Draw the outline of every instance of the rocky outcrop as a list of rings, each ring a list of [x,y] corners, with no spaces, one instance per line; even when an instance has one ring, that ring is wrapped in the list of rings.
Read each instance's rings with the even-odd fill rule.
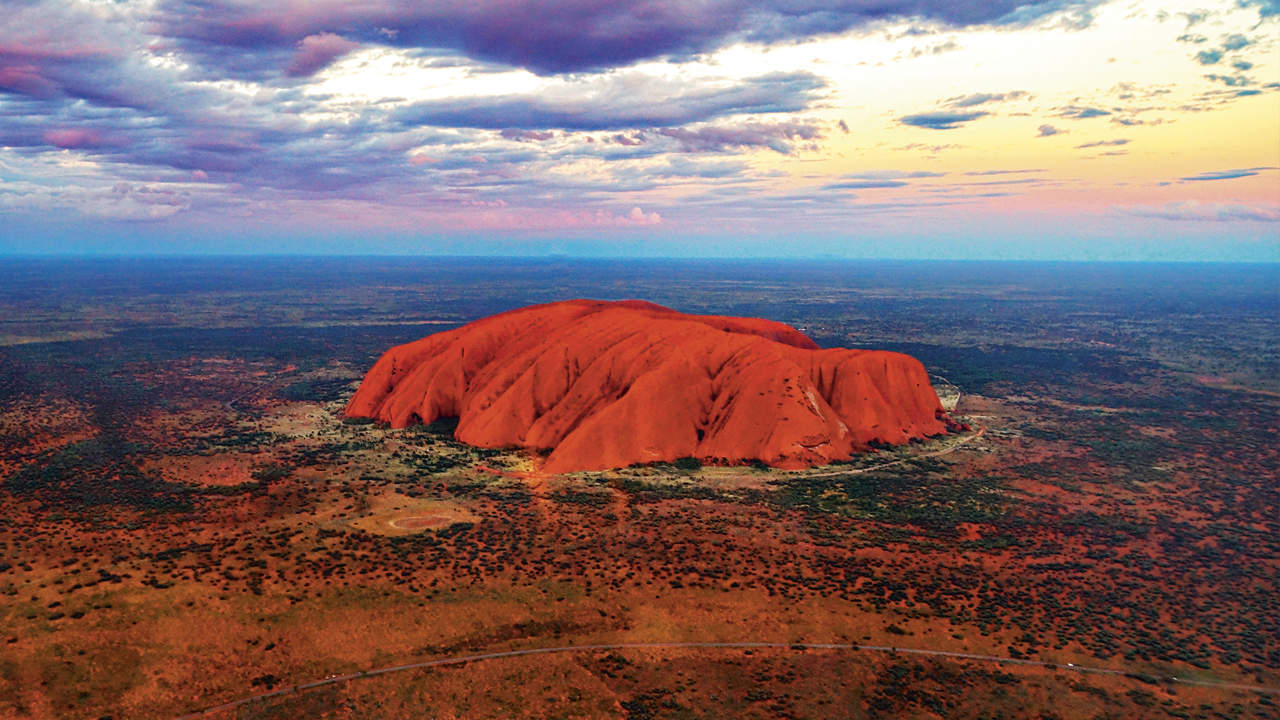
[[[945,432],[952,423],[942,410],[922,363],[904,354],[872,350],[821,349],[805,335],[785,324],[759,319],[687,315],[648,302],[575,300],[524,308],[496,315],[389,350],[370,370],[346,409],[346,416],[374,418],[395,428],[457,416],[456,439],[479,447],[522,447],[549,451],[543,469],[549,472],[604,469],[692,456],[709,463],[738,463],[760,460],[776,467],[799,468],[846,458],[876,443],[897,444]]]

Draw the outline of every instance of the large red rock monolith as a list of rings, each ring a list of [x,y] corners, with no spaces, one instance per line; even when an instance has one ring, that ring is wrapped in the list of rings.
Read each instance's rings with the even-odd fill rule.
[[[921,362],[905,354],[873,350],[823,349],[791,326],[763,319],[687,315],[648,302],[574,300],[512,310],[390,349],[369,371],[346,409],[346,416],[372,418],[397,428],[457,416],[456,439],[482,448],[521,447],[549,451],[543,469],[549,473],[605,469],[693,456],[707,463],[741,463],[759,460],[776,467],[801,468],[845,458],[876,443],[897,444],[942,433],[955,424],[944,413]]]

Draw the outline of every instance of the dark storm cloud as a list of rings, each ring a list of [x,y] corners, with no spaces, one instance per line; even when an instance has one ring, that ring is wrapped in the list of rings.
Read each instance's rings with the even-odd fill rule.
[[[497,129],[537,129],[598,130],[685,125],[727,115],[790,112],[806,109],[817,97],[817,91],[825,87],[824,81],[807,72],[769,74],[726,86],[688,84],[634,73],[608,75],[553,90],[520,95],[451,98],[413,103],[390,114],[394,121],[404,125]]]
[[[990,114],[984,111],[962,112],[956,112],[938,111],[904,116],[897,119],[900,123],[911,126],[940,130],[946,130],[958,128],[965,123]]]
[[[737,41],[778,43],[843,32],[877,21],[894,18],[919,18],[953,26],[1025,24],[1059,12],[1076,13],[1070,24],[1077,27],[1089,24],[1089,10],[1098,0],[987,0],[983,2],[956,2],[952,0],[706,0],[471,0],[467,2],[421,2],[394,0],[348,3],[327,0],[303,4],[244,2],[229,0],[162,0],[152,17],[153,32],[171,38],[205,64],[248,76],[277,66],[307,37],[331,33],[356,41],[430,50],[446,50],[547,74],[624,67],[646,59],[683,56],[710,51]]]

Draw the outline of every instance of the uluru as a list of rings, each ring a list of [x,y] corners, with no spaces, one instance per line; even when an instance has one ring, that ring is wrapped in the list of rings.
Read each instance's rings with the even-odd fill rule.
[[[395,428],[457,417],[456,439],[484,448],[523,447],[546,455],[542,470],[551,473],[606,469],[693,457],[707,463],[736,464],[758,461],[780,468],[797,469],[844,459],[878,444],[898,444],[943,433],[957,426],[944,412],[921,362],[905,354],[877,350],[823,349],[796,328],[771,320],[686,314],[649,302],[573,300],[527,307],[495,315],[388,350],[367,373],[345,411],[347,417],[371,418]]]

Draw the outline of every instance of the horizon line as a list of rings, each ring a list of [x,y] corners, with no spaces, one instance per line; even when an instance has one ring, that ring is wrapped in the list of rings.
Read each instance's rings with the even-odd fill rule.
[[[857,256],[811,255],[793,256],[665,255],[595,255],[560,253],[518,254],[404,253],[246,252],[196,252],[176,253],[162,252],[146,253],[79,252],[15,253],[0,251],[0,261],[15,260],[139,260],[288,259],[405,259],[468,260],[625,261],[765,262],[813,262],[976,263],[1098,264],[1237,265],[1280,265],[1280,260],[1218,259],[1177,258],[1165,259],[1137,258],[1082,258],[926,257]]]

